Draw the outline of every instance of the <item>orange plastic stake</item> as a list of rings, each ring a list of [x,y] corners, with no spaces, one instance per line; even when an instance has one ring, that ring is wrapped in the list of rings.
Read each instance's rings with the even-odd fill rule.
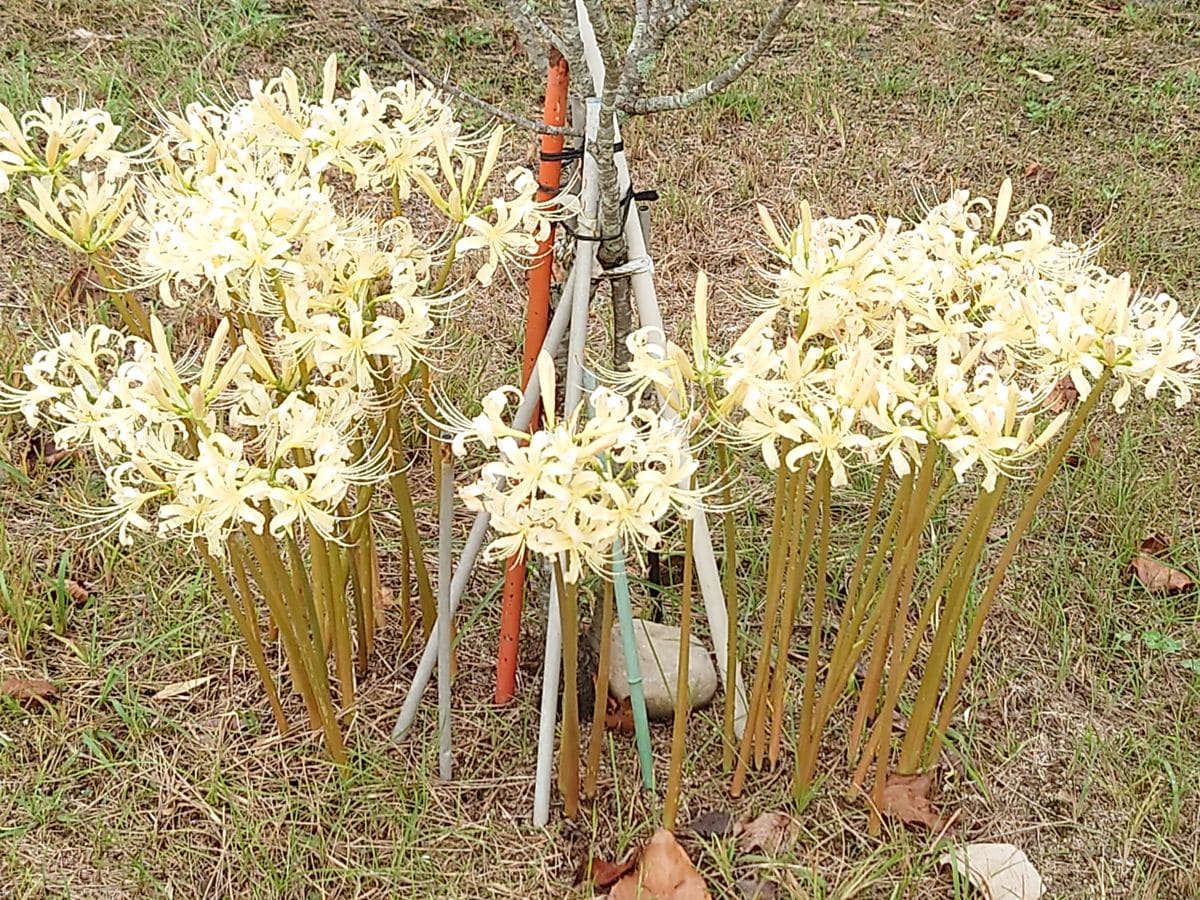
[[[523,559],[515,556],[508,560],[503,591],[497,667],[495,703],[507,704],[514,696],[521,619],[526,579],[526,567]],[[529,289],[523,358],[523,388],[528,382],[548,328],[553,259],[554,231],[552,227],[549,236],[540,243],[534,264],[529,273]],[[544,123],[561,127],[566,123],[568,70],[566,59],[551,49],[544,108]],[[538,174],[540,188],[537,199],[544,202],[553,200],[561,181],[563,135],[543,134],[540,140],[541,159]],[[530,428],[536,428],[539,416],[536,407]]]

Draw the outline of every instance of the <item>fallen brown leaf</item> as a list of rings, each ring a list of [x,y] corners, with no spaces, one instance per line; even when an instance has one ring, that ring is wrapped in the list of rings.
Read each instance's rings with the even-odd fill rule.
[[[1172,593],[1189,589],[1194,585],[1193,580],[1186,574],[1145,553],[1139,553],[1130,564],[1130,568],[1135,576],[1151,593]]]
[[[711,900],[706,884],[692,864],[686,853],[670,832],[659,828],[643,852],[636,871],[625,875],[613,888],[609,896],[615,900]]]
[[[1082,453],[1076,452],[1069,452],[1064,459],[1064,463],[1071,467],[1078,467],[1087,459],[1098,461],[1101,455],[1102,443],[1099,435],[1093,433],[1088,435],[1086,442],[1086,448]]]
[[[207,675],[167,685],[153,695],[152,699],[159,700],[169,699],[187,694],[213,680],[215,676]]]
[[[737,886],[744,900],[775,900],[778,896],[778,890],[775,884],[751,878],[745,878],[737,881]]]
[[[729,812],[720,810],[702,812],[689,824],[689,830],[698,837],[703,838],[725,837],[734,832],[735,824],[733,817]]]
[[[1169,548],[1169,543],[1162,535],[1156,534],[1152,534],[1141,542],[1139,548],[1142,553],[1153,555],[1161,554]]]
[[[989,900],[1038,900],[1045,892],[1043,880],[1024,852],[1011,844],[987,843],[972,843],[961,847],[956,847],[943,854],[939,861],[940,865],[949,866],[966,875],[971,883]]]
[[[35,433],[31,438],[26,454],[26,467],[30,472],[38,467],[52,467],[65,460],[79,455],[78,449],[59,449],[50,436],[42,437]]]
[[[90,598],[90,591],[85,583],[78,582],[72,579],[66,579],[65,582],[66,593],[76,606],[82,606],[87,603]]]
[[[940,817],[929,799],[928,794],[933,782],[933,774],[925,774],[890,774],[884,787],[882,807],[880,811],[883,815],[897,818],[906,824],[923,826],[932,831],[940,826]]]
[[[1057,171],[1054,167],[1046,167],[1035,161],[1031,161],[1027,166],[1024,173],[1027,179],[1046,181],[1051,181],[1056,177]]]
[[[610,888],[622,878],[633,870],[638,860],[638,854],[635,850],[622,862],[611,862],[597,856],[584,860],[576,876],[575,886],[588,882],[594,884],[597,888],[606,890]]]
[[[619,700],[610,696],[607,699],[606,709],[605,726],[607,730],[612,730],[627,735],[633,734],[635,730],[630,698],[625,698]]]
[[[752,820],[740,822],[736,830],[738,847],[741,852],[748,853],[757,849],[769,854],[776,853],[785,842],[792,822],[789,816],[781,812],[764,812]]]
[[[25,708],[45,708],[50,704],[59,700],[60,696],[56,687],[49,681],[42,679],[14,678],[6,678],[0,685],[0,696],[9,697]]]
[[[374,610],[375,622],[377,630],[382,630],[386,623],[388,611],[396,605],[393,591],[389,588],[385,587],[381,587],[374,595]]]
[[[1043,409],[1053,414],[1059,414],[1074,404],[1078,398],[1078,391],[1069,376],[1063,376],[1050,391],[1043,403]]]

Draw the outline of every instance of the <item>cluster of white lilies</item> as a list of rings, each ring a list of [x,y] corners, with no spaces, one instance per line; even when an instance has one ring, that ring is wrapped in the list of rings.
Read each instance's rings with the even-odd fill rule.
[[[378,90],[364,74],[342,95],[330,60],[319,98],[306,98],[291,71],[251,87],[248,98],[163,115],[160,131],[142,148],[119,150],[121,131],[101,109],[65,109],[52,99],[19,119],[0,105],[0,181],[34,229],[81,255],[98,286],[88,316],[117,312],[122,329],[96,324],[54,335],[0,394],[2,407],[52,431],[57,447],[91,449],[108,489],[84,511],[131,544],[139,531],[191,541],[210,568],[262,676],[281,730],[289,723],[274,677],[272,640],[282,647],[293,684],[336,759],[345,759],[342,730],[373,643],[382,585],[377,538],[384,490],[400,517],[404,619],[414,583],[427,638],[438,616],[406,470],[421,448],[405,446],[419,418],[479,467],[458,494],[494,533],[487,559],[535,553],[554,570],[573,667],[576,587],[586,577],[623,578],[623,547],[660,549],[669,512],[692,519],[719,490],[726,546],[724,675],[757,654],[744,717],[733,717],[737,678],[726,678],[725,756],[738,792],[751,764],[778,763],[785,728],[793,734],[796,795],[810,790],[825,731],[856,677],[854,714],[844,721],[857,784],[874,763],[876,808],[889,772],[925,766],[944,739],[986,616],[1014,551],[1070,444],[1111,380],[1118,412],[1135,391],[1187,403],[1198,376],[1200,330],[1168,295],[1133,291],[1129,276],[1105,272],[1087,249],[1055,237],[1050,211],[1038,205],[1010,221],[1011,187],[1006,181],[994,203],[959,192],[911,224],[892,218],[813,218],[807,203],[790,231],[761,215],[775,261],[760,272],[768,289],[746,299],[748,326],[724,349],[708,339],[708,279],[699,275],[689,348],[670,342],[655,324],[629,336],[630,368],[614,373],[564,414],[556,414],[555,370],[544,353],[536,370],[546,419],[535,431],[520,423],[521,389],[507,386],[485,394],[478,416],[463,415],[472,398],[450,398],[434,410],[434,366],[456,309],[505,267],[526,264],[551,225],[530,172],[510,171],[502,197],[492,193],[502,134],[466,138],[445,102],[405,81]],[[770,566],[764,584],[736,586],[736,512],[759,456],[774,476]],[[1025,497],[985,588],[974,583],[1004,491]],[[944,501],[966,512],[954,536],[928,543],[926,533]],[[842,515],[845,487],[875,483],[863,516]],[[911,721],[895,762],[891,713],[904,702]],[[788,665],[793,633],[808,630],[798,684]],[[577,749],[564,750],[564,793],[578,790]],[[836,546],[848,546],[845,579],[831,578]],[[572,698],[563,740],[578,742]],[[740,641],[735,631],[749,621],[763,639]],[[449,567],[444,558],[438,585],[448,605]],[[649,739],[639,718],[643,767]]]

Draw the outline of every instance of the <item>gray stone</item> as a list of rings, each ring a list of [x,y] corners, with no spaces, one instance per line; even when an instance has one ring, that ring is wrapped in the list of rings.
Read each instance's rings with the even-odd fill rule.
[[[633,629],[648,716],[651,720],[668,721],[673,718],[678,670],[681,633],[679,627],[634,618]],[[702,707],[711,701],[717,689],[717,674],[709,653],[693,633],[690,640],[689,663],[689,701],[692,709]],[[620,701],[631,696],[619,623],[613,625],[609,693]]]

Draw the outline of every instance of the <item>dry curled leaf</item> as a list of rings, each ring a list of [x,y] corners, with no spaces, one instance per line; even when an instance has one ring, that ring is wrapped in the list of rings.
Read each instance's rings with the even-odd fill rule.
[[[779,895],[775,884],[757,879],[745,878],[737,881],[737,886],[742,897],[746,900],[775,900]]]
[[[167,685],[153,695],[152,699],[159,700],[174,698],[188,694],[211,681],[215,676],[207,675]]]
[[[607,698],[606,709],[605,726],[607,730],[612,730],[627,735],[633,734],[635,730],[630,698],[617,699],[610,696]]]
[[[576,875],[575,884],[577,886],[589,881],[598,889],[606,890],[610,888],[626,875],[632,871],[638,860],[638,853],[634,850],[623,862],[611,862],[600,857],[593,856],[583,861]]]
[[[1053,414],[1061,413],[1074,404],[1078,399],[1078,391],[1069,375],[1064,376],[1053,387],[1043,402],[1043,408]]]
[[[1086,460],[1098,461],[1101,457],[1102,443],[1100,437],[1094,433],[1087,436],[1084,452],[1069,452],[1064,459],[1064,463],[1070,467],[1078,467]]]
[[[1172,567],[1149,554],[1161,552],[1166,549],[1167,543],[1160,537],[1155,535],[1148,538],[1142,542],[1140,551],[1130,563],[1130,569],[1138,580],[1150,591],[1156,593],[1172,593],[1190,589],[1195,582],[1186,574]]]
[[[39,467],[50,468],[65,460],[79,456],[79,449],[60,449],[51,438],[34,434],[30,439],[29,447],[26,452],[26,470],[32,471]]]
[[[59,700],[60,695],[56,687],[50,682],[44,679],[30,679],[13,677],[5,679],[0,684],[0,696],[9,697],[24,708],[43,708]]]
[[[715,810],[702,813],[693,819],[689,826],[689,831],[699,838],[716,838],[728,836],[734,832],[735,824],[733,817],[728,811]]]
[[[885,816],[896,818],[909,825],[920,825],[932,831],[940,826],[940,817],[927,796],[934,780],[931,772],[924,774],[889,774],[884,788],[882,806],[880,812]]]
[[[79,582],[72,579],[65,579],[65,588],[68,596],[76,606],[82,606],[87,603],[91,596],[89,586],[85,583]]]
[[[789,816],[781,812],[765,812],[751,820],[740,822],[736,830],[738,849],[747,854],[757,849],[769,854],[778,852],[786,841],[792,821]]]
[[[1046,892],[1041,876],[1023,851],[1011,844],[993,843],[973,843],[951,849],[940,858],[940,865],[950,866],[963,875],[989,900],[1037,900]]]
[[[1157,555],[1163,553],[1169,548],[1169,544],[1166,538],[1158,534],[1152,534],[1143,540],[1139,546],[1139,550],[1143,553],[1153,555]]]
[[[609,896],[615,900],[711,900],[706,884],[692,864],[686,853],[670,832],[659,828],[641,855],[637,870],[626,875],[614,886]]]
[[[396,605],[394,594],[390,588],[385,587],[381,587],[373,594],[375,622],[377,630],[382,630],[386,623],[388,611]]]

